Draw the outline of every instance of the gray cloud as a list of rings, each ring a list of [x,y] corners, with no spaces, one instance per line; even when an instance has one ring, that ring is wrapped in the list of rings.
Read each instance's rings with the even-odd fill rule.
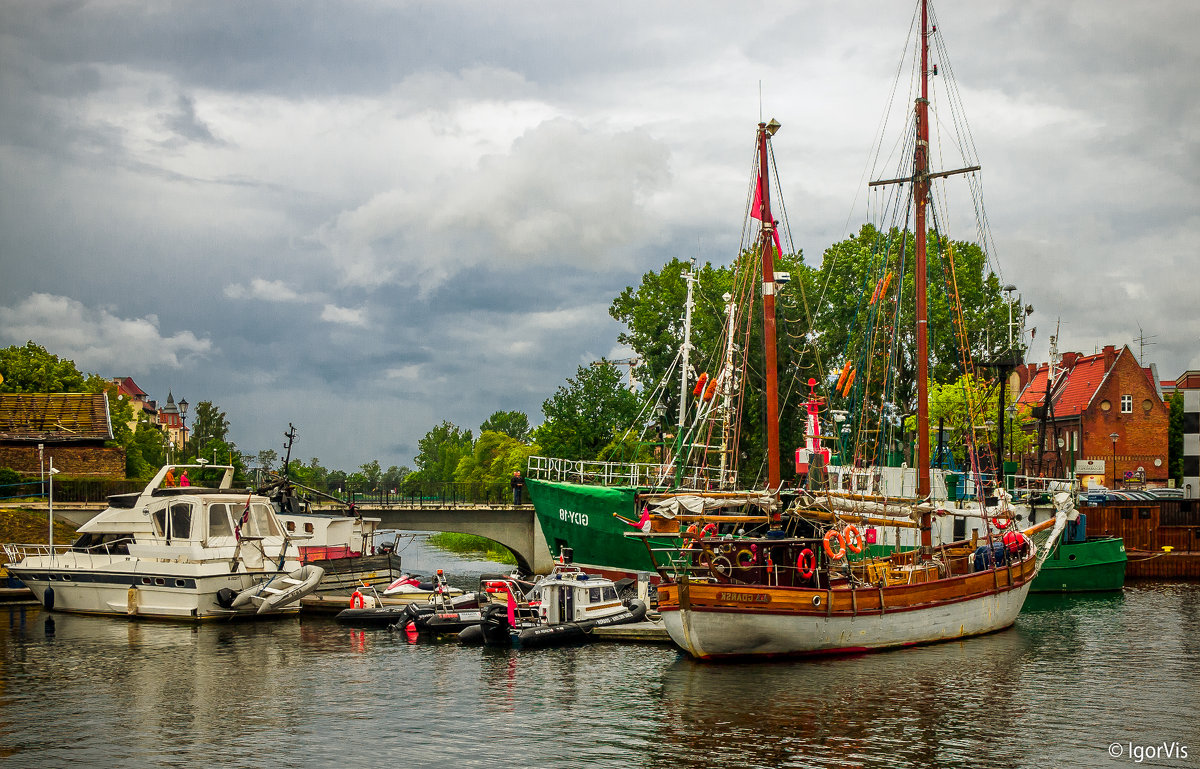
[[[418,437],[443,418],[473,429],[495,409],[521,409],[540,422],[540,405],[579,365],[613,351],[618,329],[605,310],[616,293],[674,256],[728,263],[738,248],[755,123],[761,115],[784,123],[775,146],[794,241],[811,261],[862,222],[866,158],[911,19],[911,8],[859,1],[755,9],[720,2],[575,4],[381,3],[364,1],[324,5],[53,2],[0,4],[0,331],[6,344],[33,339],[99,373],[132,376],[154,395],[213,400],[228,413],[242,449],[275,447],[289,420],[301,427],[300,452],[338,466],[410,463]],[[1195,310],[1199,101],[1194,87],[1200,14],[1184,2],[1073,2],[938,8],[950,52],[934,57],[957,76],[983,165],[997,261],[1036,309],[1038,356],[1055,318],[1062,317],[1062,346],[1085,351],[1145,334],[1163,376],[1200,366],[1200,319]]]

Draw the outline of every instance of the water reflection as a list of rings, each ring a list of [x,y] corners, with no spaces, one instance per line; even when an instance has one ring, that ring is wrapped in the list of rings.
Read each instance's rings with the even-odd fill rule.
[[[683,766],[731,765],[773,767],[790,766],[858,766],[886,755],[892,765],[930,766],[968,762],[979,759],[976,733],[961,726],[985,718],[996,731],[1011,727],[1011,719],[995,704],[1010,702],[1020,679],[1022,658],[1031,643],[1026,634],[1014,629],[978,639],[849,658],[786,662],[711,665],[681,658],[662,672],[662,700],[666,722],[660,756],[680,755]]]

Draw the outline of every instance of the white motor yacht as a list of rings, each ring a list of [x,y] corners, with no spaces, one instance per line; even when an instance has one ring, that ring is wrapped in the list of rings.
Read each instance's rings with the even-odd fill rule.
[[[232,488],[234,467],[202,464],[164,466],[141,492],[111,496],[107,508],[78,529],[80,536],[72,546],[6,545],[10,572],[28,586],[45,608],[60,611],[193,621],[298,612],[300,598],[315,589],[324,572],[319,566],[301,564],[295,537],[283,528],[267,498]],[[176,473],[185,479],[184,470],[199,478],[222,476],[215,486],[174,486]]]

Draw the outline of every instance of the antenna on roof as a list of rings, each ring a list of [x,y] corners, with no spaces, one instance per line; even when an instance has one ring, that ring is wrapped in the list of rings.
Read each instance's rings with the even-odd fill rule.
[[[1147,338],[1139,322],[1139,335],[1135,340],[1139,346],[1138,360],[1140,365],[1144,359],[1144,348],[1147,346],[1151,346],[1157,344],[1148,340],[1157,338],[1157,335],[1151,335]]]

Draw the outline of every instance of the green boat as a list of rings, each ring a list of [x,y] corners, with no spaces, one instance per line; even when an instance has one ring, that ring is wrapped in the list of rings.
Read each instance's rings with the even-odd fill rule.
[[[1083,592],[1116,591],[1123,589],[1127,558],[1123,540],[1118,537],[1086,537],[1086,514],[1081,514],[1061,536],[1060,541],[1053,554],[1044,562],[1038,575],[1032,583],[1031,592],[1053,593],[1058,592]]]
[[[626,521],[638,519],[639,515],[635,508],[635,498],[639,488],[631,486],[601,486],[539,480],[529,477],[526,482],[530,498],[550,551],[556,558],[566,547],[571,553],[573,562],[584,568],[606,574],[610,572],[622,576],[656,570],[643,541],[626,538],[624,533],[636,530]],[[626,519],[615,518],[614,513]]]

